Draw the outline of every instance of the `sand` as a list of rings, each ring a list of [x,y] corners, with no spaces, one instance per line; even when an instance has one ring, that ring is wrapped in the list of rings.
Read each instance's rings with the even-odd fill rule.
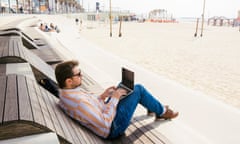
[[[240,33],[237,27],[236,28],[224,26],[225,27],[217,27],[204,25],[203,37],[199,36],[201,32],[199,28],[198,37],[194,37],[195,29],[195,23],[158,23],[152,23],[148,22],[144,23],[132,22],[122,22],[122,37],[118,37],[119,33],[119,23],[113,24],[113,36],[110,38],[110,29],[108,23],[98,22],[91,22],[83,21],[83,24],[79,32],[85,38],[94,43],[103,49],[142,66],[147,69],[191,88],[202,92],[217,99],[221,100],[235,107],[240,108],[240,50],[239,41]]]

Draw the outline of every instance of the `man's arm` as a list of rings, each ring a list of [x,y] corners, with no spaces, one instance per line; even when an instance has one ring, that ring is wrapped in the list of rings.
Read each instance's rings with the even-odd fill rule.
[[[115,88],[117,87],[113,86],[108,88],[99,96],[99,100],[100,99],[104,101],[107,99],[105,98],[107,98],[113,94],[113,92],[117,89]]]
[[[109,134],[111,126],[111,124],[116,114],[116,108],[119,101],[120,96],[124,94],[123,91],[119,90],[114,90],[110,100],[109,103],[103,105],[103,107],[99,106],[96,101],[97,101],[95,98],[95,104],[94,104],[88,100],[81,100],[78,107],[79,115],[80,119],[81,118],[80,122],[81,121],[94,132],[101,136],[105,137]]]

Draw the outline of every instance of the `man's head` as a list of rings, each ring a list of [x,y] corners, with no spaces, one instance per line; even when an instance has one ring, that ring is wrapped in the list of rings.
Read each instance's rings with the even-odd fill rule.
[[[73,61],[68,61],[58,64],[55,69],[55,74],[58,84],[60,88],[75,88],[80,85],[81,85],[81,72],[78,66],[79,65],[78,61],[75,61],[71,60]]]

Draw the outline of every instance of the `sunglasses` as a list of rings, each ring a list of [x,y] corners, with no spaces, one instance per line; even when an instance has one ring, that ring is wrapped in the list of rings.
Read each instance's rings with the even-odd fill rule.
[[[82,75],[81,70],[79,73],[72,75],[72,77],[77,76],[81,77]]]

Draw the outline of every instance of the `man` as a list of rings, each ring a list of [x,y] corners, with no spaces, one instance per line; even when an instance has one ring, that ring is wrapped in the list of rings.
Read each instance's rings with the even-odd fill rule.
[[[138,103],[142,105],[147,109],[149,113],[156,113],[156,119],[170,119],[174,118],[178,116],[178,112],[173,112],[168,106],[164,106],[156,99],[141,85],[135,85],[134,92],[125,98],[121,100],[119,100],[121,96],[126,94],[126,91],[123,89],[117,88],[113,86],[106,89],[101,95],[97,96],[92,93],[85,90],[80,87],[82,79],[82,74],[78,66],[79,65],[77,61],[66,61],[56,66],[55,73],[60,89],[60,99],[59,104],[62,109],[71,117],[75,119],[98,135],[104,138],[111,139],[115,138],[123,134],[129,125],[134,112],[138,104]],[[107,98],[111,96],[111,98],[106,104],[105,100]]]

